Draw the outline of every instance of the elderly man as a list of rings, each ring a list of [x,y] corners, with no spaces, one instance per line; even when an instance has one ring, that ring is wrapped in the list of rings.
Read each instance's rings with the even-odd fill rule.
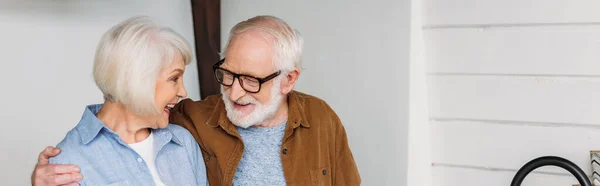
[[[344,128],[335,112],[321,99],[292,90],[301,72],[302,39],[299,33],[293,29],[282,20],[271,16],[258,16],[239,23],[232,28],[223,58],[213,66],[217,82],[221,83],[222,95],[211,96],[202,101],[182,100],[171,112],[171,123],[182,125],[190,131],[200,145],[203,154],[210,185],[359,185],[361,180],[349,146]],[[50,147],[41,153],[32,180],[35,185],[52,185],[72,183],[78,177],[77,167],[70,165],[47,165],[47,158],[56,155],[58,150]]]

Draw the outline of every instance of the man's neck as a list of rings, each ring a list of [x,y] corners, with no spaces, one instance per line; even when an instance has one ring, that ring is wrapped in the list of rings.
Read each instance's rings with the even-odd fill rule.
[[[273,117],[270,118],[263,121],[261,124],[253,126],[253,127],[260,128],[271,128],[276,127],[284,123],[288,118],[288,108],[287,97],[285,97]]]

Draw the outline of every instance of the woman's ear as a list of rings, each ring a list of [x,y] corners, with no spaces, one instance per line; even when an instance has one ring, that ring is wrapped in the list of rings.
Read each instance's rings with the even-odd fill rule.
[[[300,73],[300,71],[299,69],[295,67],[293,70],[286,74],[285,73],[285,77],[283,77],[281,84],[281,90],[282,94],[286,94],[292,91],[293,87],[294,87],[296,82],[299,77]]]

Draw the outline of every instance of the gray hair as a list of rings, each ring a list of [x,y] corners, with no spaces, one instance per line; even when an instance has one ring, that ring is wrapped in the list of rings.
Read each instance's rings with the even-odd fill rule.
[[[301,70],[302,68],[302,59],[301,59],[303,43],[303,38],[297,30],[293,29],[284,21],[276,17],[263,15],[264,16],[257,16],[241,22],[237,24],[230,30],[230,34],[228,42],[223,53],[226,58],[228,48],[232,40],[238,35],[252,31],[256,31],[262,35],[265,40],[273,44],[273,48],[276,53],[273,60],[275,68],[285,72],[290,71],[295,67]]]
[[[161,112],[157,110],[154,98],[156,81],[161,70],[166,67],[170,66],[175,55],[181,55],[185,64],[188,65],[192,60],[192,51],[190,46],[183,37],[175,32],[170,28],[159,25],[157,21],[147,16],[138,16],[126,20],[114,26],[103,35],[97,47],[93,68],[93,76],[96,84],[102,92],[105,99],[111,101],[123,104],[131,111],[140,115],[151,115]]]

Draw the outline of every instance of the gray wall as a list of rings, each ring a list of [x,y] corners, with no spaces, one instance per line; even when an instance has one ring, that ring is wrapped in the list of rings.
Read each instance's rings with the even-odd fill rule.
[[[102,95],[93,82],[91,72],[95,48],[102,34],[112,26],[131,16],[144,14],[155,17],[164,24],[171,26],[193,44],[193,35],[191,11],[189,0],[144,0],[122,1],[111,0],[95,1],[0,1],[0,54],[2,61],[0,65],[0,77],[2,108],[0,114],[3,128],[0,132],[0,145],[2,149],[0,155],[0,185],[28,185],[30,174],[37,159],[37,155],[47,145],[56,145],[72,127],[77,124],[86,105],[103,102]],[[199,99],[199,90],[195,65],[189,65],[184,78],[189,96],[194,99]]]
[[[420,25],[411,25],[411,6],[409,0],[391,1],[319,1],[315,0],[299,1],[237,1],[227,0],[222,2],[222,30],[224,41],[229,30],[235,23],[259,14],[270,14],[283,18],[299,30],[305,37],[304,61],[305,67],[296,89],[319,97],[327,101],[336,111],[344,123],[352,149],[365,185],[406,185],[408,164],[409,97],[411,60],[411,36]],[[40,151],[47,145],[55,145],[69,129],[75,126],[85,105],[102,101],[100,93],[94,85],[91,75],[91,67],[95,47],[102,33],[118,22],[131,16],[143,14],[152,16],[171,26],[189,40],[193,41],[193,34],[190,2],[183,0],[154,0],[150,2],[138,0],[124,2],[111,0],[89,2],[67,1],[20,1],[16,3],[0,0],[0,28],[3,32],[0,36],[0,48],[4,60],[0,65],[0,83],[3,87],[1,95],[5,101],[0,117],[4,119],[4,129],[0,133],[3,150],[0,156],[2,185],[27,185],[30,173]],[[199,99],[198,85],[195,65],[191,65],[186,72],[185,79],[189,95],[192,99]],[[429,144],[413,140],[414,145],[428,150]],[[428,132],[421,129],[417,136],[422,137]],[[421,151],[414,151],[414,156],[419,157]],[[419,91],[411,95],[425,95]],[[428,177],[427,171],[420,176]],[[422,168],[420,163],[415,169]]]

